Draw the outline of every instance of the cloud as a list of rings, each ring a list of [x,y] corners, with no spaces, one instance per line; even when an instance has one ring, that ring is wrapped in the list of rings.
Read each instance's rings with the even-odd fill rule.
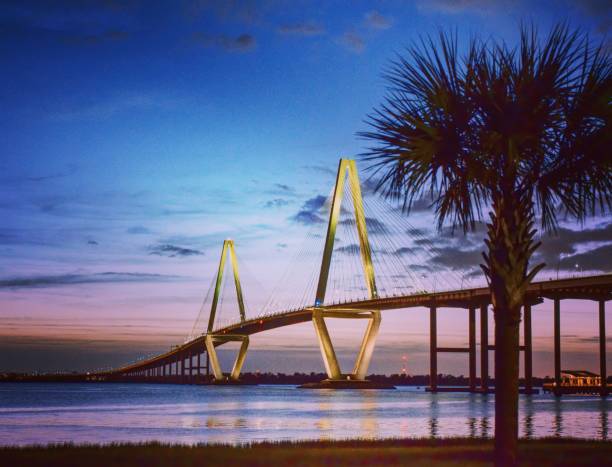
[[[230,21],[248,24],[258,23],[262,21],[263,17],[273,8],[275,2],[265,2],[249,0],[226,0],[222,1],[216,0],[186,0],[184,3],[184,11],[187,17],[191,19],[206,13],[212,13],[219,19],[223,21]]]
[[[43,229],[32,227],[28,228],[6,228],[0,231],[0,245],[21,246],[64,246],[69,243],[77,243],[82,241],[83,235],[87,235],[88,232],[80,230],[77,231],[68,229],[56,228],[49,228]]]
[[[426,246],[431,245],[433,244],[433,240],[431,238],[427,237],[425,238],[418,238],[413,241],[414,244],[420,246]]]
[[[107,30],[97,34],[87,34],[65,33],[59,37],[64,43],[78,45],[93,45],[108,42],[117,42],[124,41],[130,38],[131,34],[127,31],[121,30]]]
[[[484,248],[460,249],[454,246],[447,247],[440,247],[431,249],[434,254],[430,261],[436,265],[449,268],[453,270],[459,270],[470,269],[479,265],[483,261],[481,253]]]
[[[310,225],[323,223],[324,221],[320,216],[311,212],[301,210],[295,215],[290,218],[294,222],[305,225]]]
[[[218,48],[230,52],[236,52],[243,53],[252,51],[256,46],[256,41],[255,37],[249,34],[240,34],[242,35],[232,37],[224,35],[211,36],[200,32],[195,32],[192,37],[195,42],[205,47]]]
[[[308,165],[302,166],[302,168],[308,170],[334,176],[336,175],[336,171],[332,169],[329,167],[322,165],[318,165],[314,164],[316,165]]]
[[[384,223],[375,218],[369,217],[365,218],[367,232],[370,234],[380,234],[388,232],[388,230]],[[355,226],[356,228],[356,223],[355,219],[345,219],[341,221],[340,220],[339,224],[345,226]]]
[[[599,23],[598,30],[600,33],[605,34],[609,31],[612,24],[612,3],[608,0],[571,0],[571,3],[575,4],[579,8],[585,13],[593,18]]]
[[[612,244],[608,244],[591,250],[565,257],[559,262],[559,269],[565,270],[596,271],[607,272],[612,271]],[[554,269],[555,265],[551,264],[548,268]]]
[[[414,200],[411,206],[411,213],[425,212],[433,210],[432,209],[432,200],[425,197],[423,197],[416,200]]]
[[[53,17],[54,20],[58,21],[67,17],[74,19],[75,15],[83,15],[91,13],[106,14],[122,14],[129,10],[135,10],[144,3],[140,0],[88,0],[75,2],[71,0],[59,0],[52,2],[41,2],[37,0],[3,0],[3,4],[10,5],[12,11],[23,13],[33,20],[39,20],[43,18]]]
[[[439,12],[447,14],[458,14],[467,11],[474,11],[478,13],[486,13],[495,10],[508,9],[516,4],[516,0],[417,0],[416,3],[417,8],[424,11],[430,11]]]
[[[129,234],[135,235],[148,234],[152,234],[151,230],[143,226],[139,225],[128,228],[126,231]]]
[[[289,24],[280,26],[277,30],[278,33],[283,35],[304,36],[314,36],[321,35],[325,33],[325,29],[321,26],[313,23],[296,23],[294,24]]]
[[[409,236],[414,237],[414,236],[421,237],[428,235],[431,232],[427,229],[421,228],[409,228],[406,232]]]
[[[403,255],[412,254],[416,252],[422,251],[422,249],[418,247],[401,247],[397,249],[396,249],[394,253],[394,254],[399,255]]]
[[[484,244],[484,238],[486,237],[487,227],[485,223],[477,220],[474,224],[474,228],[464,233],[461,228],[454,228],[451,226],[446,226],[441,229],[431,233],[428,237],[431,243],[439,244],[441,242],[447,245],[450,245],[458,247],[464,247],[469,245],[482,247]],[[421,242],[423,245],[425,242]]]
[[[384,16],[376,10],[373,10],[365,14],[365,23],[367,27],[374,29],[382,30],[390,28],[393,24],[392,20],[388,17]]]
[[[295,191],[294,188],[289,186],[289,185],[279,183],[275,183],[277,184],[274,184],[275,188],[281,191],[288,193],[292,193]]]
[[[289,205],[291,201],[281,198],[276,198],[266,202],[264,206],[266,208],[278,208]]]
[[[425,195],[420,198],[413,200],[412,204],[410,208],[410,214],[428,212],[433,212],[434,208],[433,201],[429,195]],[[377,180],[368,179],[364,182],[362,182],[362,186],[364,186],[364,194],[376,194]],[[405,212],[401,204],[397,209],[401,211]]]
[[[597,336],[584,337],[580,337],[573,335],[569,337],[573,340],[583,343],[599,343],[600,338]],[[612,343],[612,336],[607,336],[605,340],[606,340],[607,344]]]
[[[2,18],[0,22],[0,37],[15,43],[19,41],[34,41],[39,43],[57,42],[68,45],[85,46],[123,41],[131,37],[131,33],[124,27],[131,22],[124,12],[116,16],[117,10],[108,8],[99,1],[75,2],[60,1],[56,2],[33,2],[4,0],[3,5]]]
[[[388,230],[384,223],[375,218],[367,217],[365,218],[368,233],[373,234],[380,234],[388,232]]]
[[[334,251],[340,253],[342,253],[350,255],[358,255],[360,252],[360,246],[357,244],[351,244],[344,246],[335,248]]]
[[[36,183],[34,184],[43,183],[52,180],[62,179],[74,174],[77,172],[77,165],[69,165],[65,171],[42,175],[21,175],[4,177],[0,178],[0,183],[3,185],[21,185],[25,183]]]
[[[364,50],[365,46],[365,42],[361,36],[354,32],[345,32],[340,39],[340,43],[343,45],[349,50],[355,53],[360,53]]]
[[[142,273],[105,272],[101,273],[81,274],[68,274],[37,276],[6,278],[0,280],[0,289],[13,289],[26,288],[49,287],[85,284],[108,283],[143,282],[159,282],[177,280],[178,276],[156,274]]]
[[[556,234],[546,234],[542,235],[541,240],[542,244],[536,252],[535,259],[539,262],[546,262],[549,269],[555,269],[560,261],[567,265],[565,257],[577,255],[579,246],[592,243],[612,242],[612,222],[592,228],[580,230],[574,230],[563,227],[558,228]]]
[[[542,244],[535,254],[531,264],[546,262],[549,270],[559,269],[566,271],[612,271],[612,222],[588,229],[578,230],[559,228],[556,236],[542,235]],[[475,222],[475,231],[469,231],[465,236],[462,231],[446,227],[439,231],[432,231],[420,228],[409,229],[407,233],[412,239],[412,244],[396,250],[394,254],[405,255],[414,253],[421,246],[427,248],[431,255],[430,263],[434,269],[447,268],[457,271],[467,271],[469,276],[480,276],[481,272],[478,266],[484,261],[481,254],[486,248],[483,241],[487,228],[485,222]]]
[[[324,195],[318,195],[314,197],[307,200],[303,205],[302,209],[312,211],[320,211],[326,203],[327,199]]]
[[[291,221],[304,225],[310,225],[323,223],[324,221],[321,215],[321,211],[327,200],[327,198],[321,195],[318,195],[305,201],[299,212],[290,218]]]
[[[571,2],[581,7],[586,11],[595,16],[599,16],[604,15],[612,11],[612,4],[607,0],[571,0]]]
[[[63,178],[69,175],[74,172],[61,172],[63,173],[58,173],[47,175],[37,176],[33,176],[25,177],[25,180],[31,182],[42,182],[55,179]]]
[[[265,193],[270,195],[274,195],[277,197],[296,197],[296,191],[293,187],[286,184],[280,183],[274,183],[271,188],[267,189]]]
[[[202,255],[205,253],[195,249],[185,248],[170,244],[160,244],[160,245],[149,246],[150,255],[155,255],[171,257],[184,257]]]
[[[152,94],[137,91],[107,96],[95,96],[95,100],[82,103],[59,106],[50,114],[50,118],[55,121],[92,120],[106,120],[115,116],[126,112],[156,110],[166,111],[175,109],[180,103],[180,99],[170,97],[153,93]]]

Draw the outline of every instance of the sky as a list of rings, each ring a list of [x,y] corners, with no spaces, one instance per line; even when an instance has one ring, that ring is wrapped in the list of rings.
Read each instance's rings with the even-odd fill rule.
[[[4,1],[0,9],[0,162],[0,371],[80,371],[112,367],[168,349],[202,327],[208,313],[206,295],[215,274],[223,239],[235,239],[250,316],[303,297],[304,282],[320,260],[321,233],[325,228],[325,200],[332,190],[339,157],[356,158],[367,146],[355,133],[367,129],[365,118],[385,98],[384,68],[418,37],[443,29],[457,31],[461,45],[473,35],[514,43],[520,21],[532,22],[544,31],[559,20],[581,28],[607,47],[612,14],[608,1],[445,0],[327,1],[175,1],[106,0]],[[466,239],[447,229],[437,232],[427,203],[421,203],[408,217],[389,205],[390,215],[364,182],[372,241],[382,253],[391,249],[424,253],[387,266],[414,271],[396,277],[407,290],[443,288],[444,280],[477,283],[483,225]],[[593,218],[583,225],[563,221],[556,237],[543,236],[538,258],[550,265],[541,277],[610,272],[612,261],[612,220],[609,215]],[[398,373],[406,360],[410,373],[428,372],[428,316],[425,309],[385,311],[371,372]],[[324,371],[311,322],[253,336],[244,371]],[[597,303],[564,300],[562,308],[563,366],[597,371]],[[552,374],[552,304],[547,301],[534,308],[534,374]],[[450,308],[439,313],[439,345],[464,345],[467,341],[467,312]],[[344,366],[350,365],[361,336],[361,323],[330,324]],[[348,219],[334,256],[356,268]],[[467,358],[462,355],[440,356],[440,372],[467,373]],[[353,277],[342,277],[338,266],[330,294],[342,296]],[[232,321],[231,287],[226,288],[225,320]],[[381,283],[392,278],[381,252]],[[231,349],[221,352],[224,363],[231,359]]]

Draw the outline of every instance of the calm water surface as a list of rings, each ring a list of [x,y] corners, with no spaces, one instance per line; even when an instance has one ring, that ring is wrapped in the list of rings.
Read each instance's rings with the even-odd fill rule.
[[[462,393],[430,394],[410,388],[360,391],[303,390],[290,386],[258,386],[224,387],[143,384],[106,384],[2,383],[0,387],[0,445],[17,445],[67,442],[82,443],[101,443],[154,440],[189,444],[207,442],[241,443],[250,441],[273,440],[405,437],[492,436],[494,427],[493,397]],[[520,432],[522,437],[568,436],[587,438],[608,439],[611,422],[612,401],[593,396],[565,396],[560,399],[545,395],[520,398]]]

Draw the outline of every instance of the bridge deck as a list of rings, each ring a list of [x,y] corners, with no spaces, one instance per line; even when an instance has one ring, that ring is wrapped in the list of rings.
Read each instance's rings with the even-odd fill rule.
[[[331,310],[354,309],[365,310],[383,310],[433,306],[440,307],[465,308],[477,307],[490,304],[490,292],[487,286],[478,288],[390,297],[326,305],[320,308]],[[612,273],[594,276],[563,279],[535,282],[530,285],[527,292],[527,303],[537,303],[543,299],[569,299],[608,300],[612,299]],[[244,321],[216,330],[214,334],[230,334],[249,335],[277,328],[310,321],[312,320],[312,307],[304,309],[285,311]],[[171,350],[158,356],[100,374],[109,375],[153,367],[180,354],[186,354],[197,351],[202,352],[204,348],[204,334]]]

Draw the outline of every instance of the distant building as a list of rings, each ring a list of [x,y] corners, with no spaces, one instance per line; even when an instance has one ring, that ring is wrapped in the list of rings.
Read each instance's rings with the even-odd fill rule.
[[[588,371],[580,370],[561,370],[561,381],[560,385],[563,387],[566,386],[570,387],[591,386],[601,386],[601,377],[594,373]]]
[[[580,393],[591,394],[600,392],[602,389],[600,376],[591,372],[583,370],[562,370],[560,373],[560,384],[557,388],[556,382],[543,383],[543,390],[546,392],[553,392],[556,394],[576,394]]]

